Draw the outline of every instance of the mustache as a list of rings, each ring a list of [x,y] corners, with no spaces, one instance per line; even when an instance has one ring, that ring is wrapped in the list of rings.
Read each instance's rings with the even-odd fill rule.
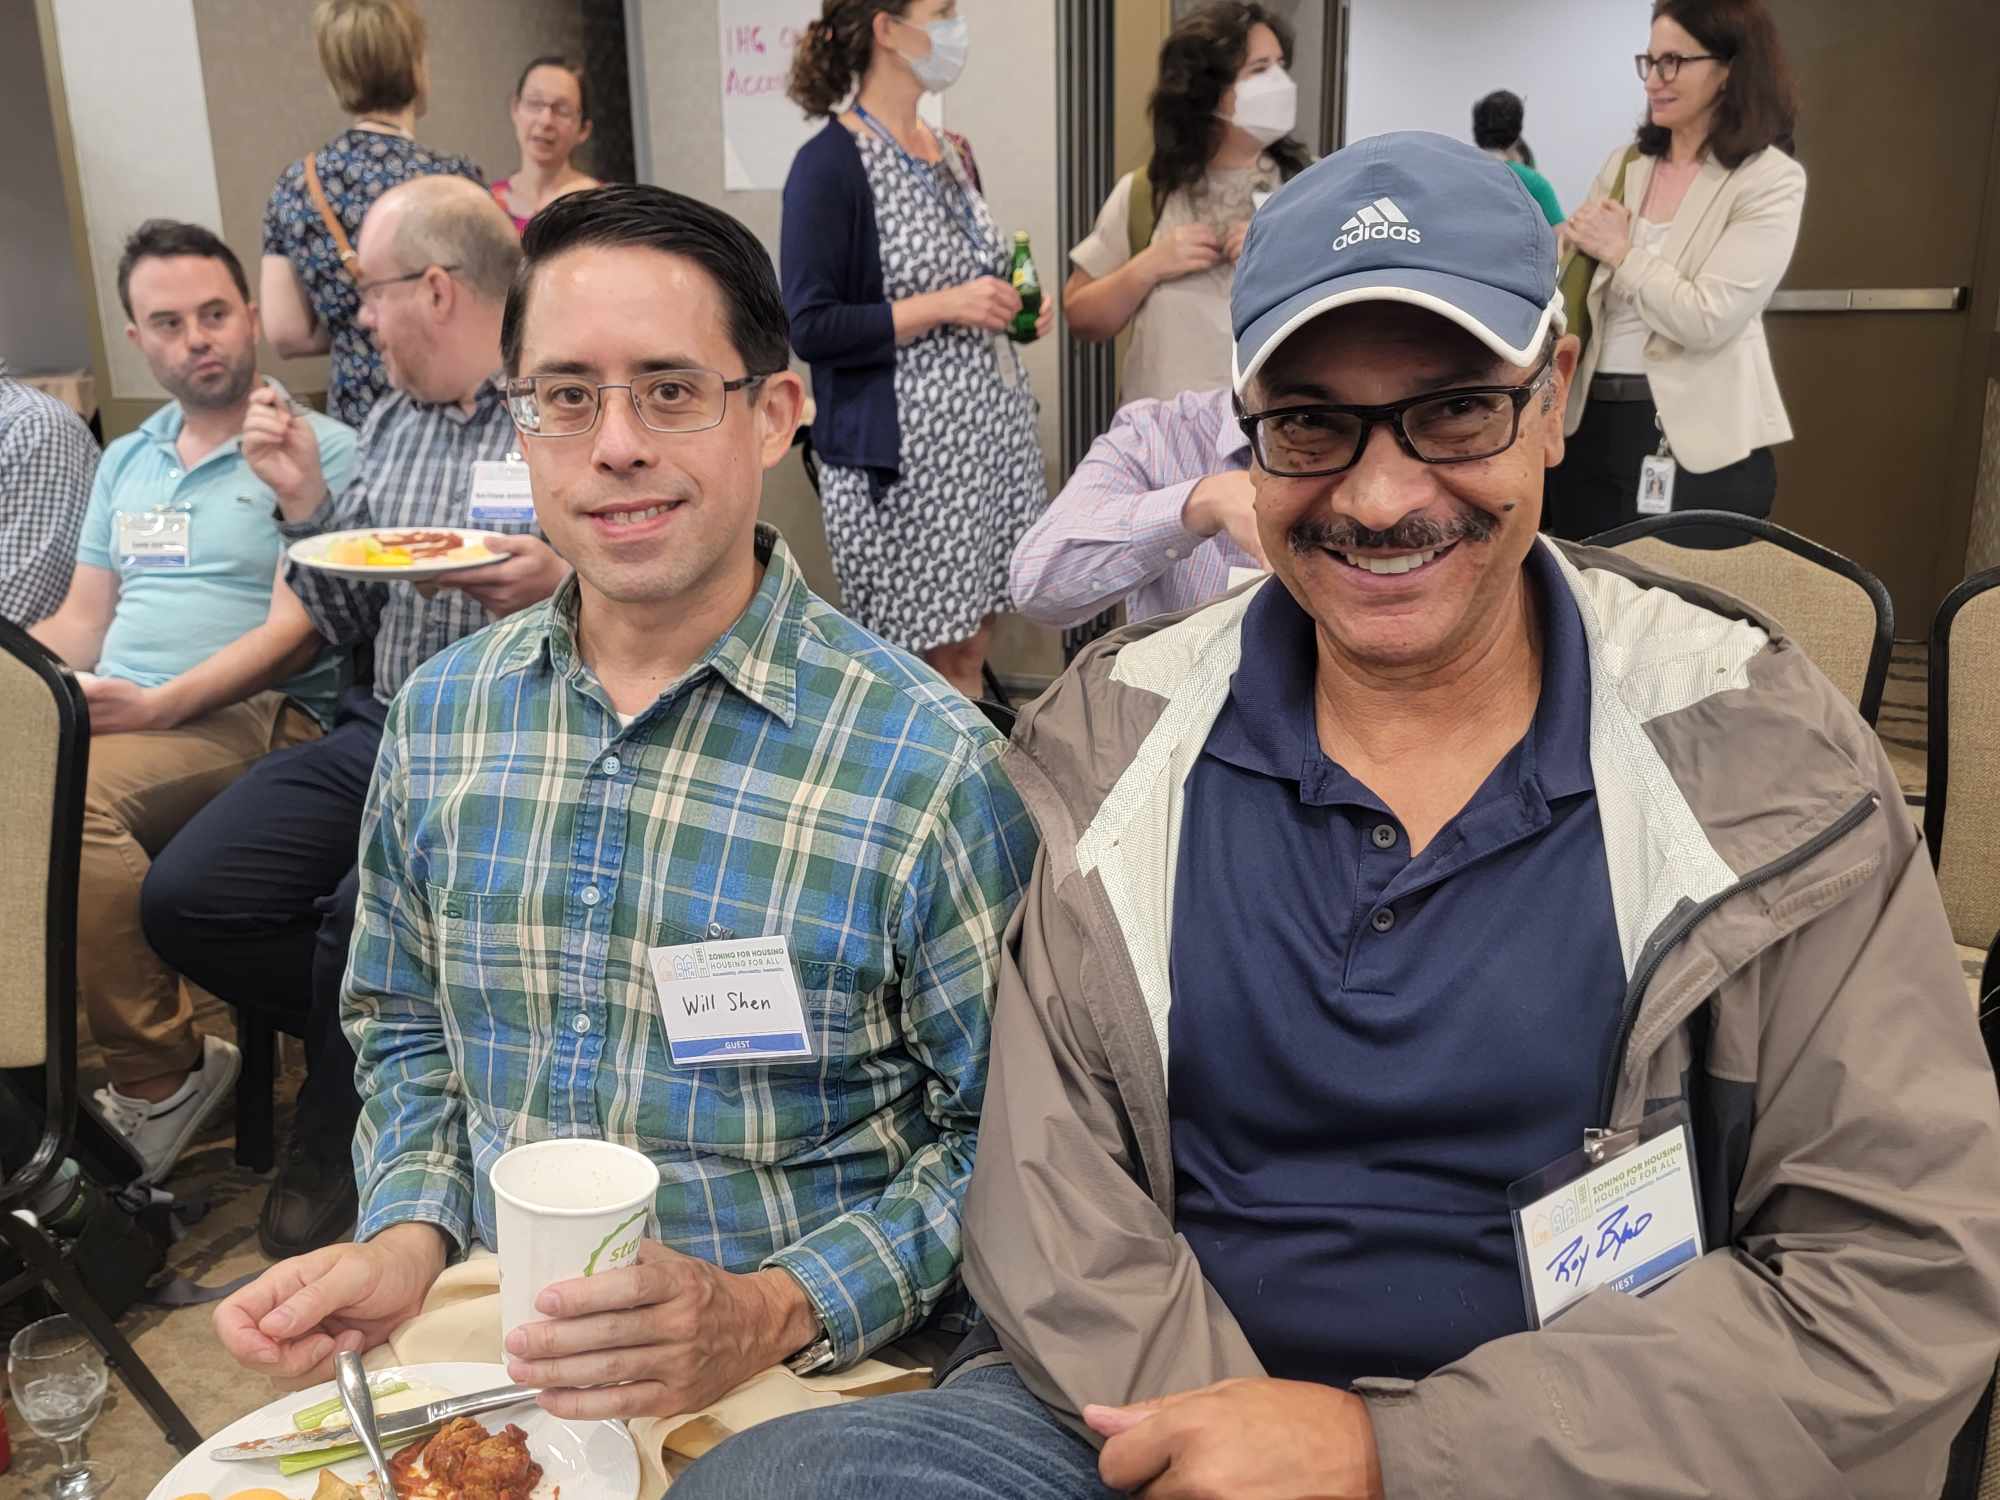
[[[1459,541],[1488,542],[1499,530],[1500,521],[1488,512],[1468,507],[1444,522],[1425,515],[1408,515],[1386,530],[1373,530],[1344,518],[1300,520],[1287,531],[1287,544],[1296,556],[1316,550],[1350,551],[1375,549],[1420,551],[1438,549]]]

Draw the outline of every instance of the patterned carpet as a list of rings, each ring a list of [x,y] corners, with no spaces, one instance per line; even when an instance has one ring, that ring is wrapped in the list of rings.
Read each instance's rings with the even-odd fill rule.
[[[224,1108],[182,1162],[170,1186],[185,1199],[206,1203],[206,1211],[172,1251],[169,1272],[210,1287],[262,1269],[266,1263],[256,1243],[255,1224],[268,1178],[237,1168],[233,1155],[233,1114]],[[213,1337],[208,1307],[169,1311],[141,1307],[126,1316],[125,1331],[198,1429],[209,1434],[278,1395],[266,1380],[245,1374],[222,1354]],[[1919,820],[1925,779],[1925,647],[1920,643],[1899,643],[1893,656],[1879,725],[1882,739]],[[104,1413],[91,1434],[90,1452],[117,1465],[120,1476],[112,1500],[143,1500],[176,1458],[144,1412],[114,1378]],[[0,1496],[28,1495],[54,1473],[53,1449],[14,1423],[14,1467],[0,1482]],[[283,1141],[302,1063],[296,1042],[288,1039],[279,1090],[279,1140]],[[207,1000],[197,1009],[204,1025],[223,1035],[233,1035],[227,1009]],[[1975,994],[1982,955],[1961,948],[1969,992]],[[86,1090],[104,1081],[94,1051],[85,1045]]]

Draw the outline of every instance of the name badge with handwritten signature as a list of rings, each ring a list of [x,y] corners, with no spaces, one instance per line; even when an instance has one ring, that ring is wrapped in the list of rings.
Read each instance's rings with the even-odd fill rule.
[[[1528,1312],[1533,1327],[1544,1327],[1590,1292],[1602,1288],[1633,1294],[1645,1293],[1699,1258],[1705,1247],[1688,1115],[1684,1103],[1648,1115],[1637,1129],[1587,1141],[1584,1148],[1509,1186],[1508,1195]]]

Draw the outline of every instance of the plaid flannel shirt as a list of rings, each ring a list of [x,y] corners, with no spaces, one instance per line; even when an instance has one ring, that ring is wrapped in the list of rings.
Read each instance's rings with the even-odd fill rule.
[[[342,1007],[366,1104],[356,1141],[363,1240],[400,1221],[431,1222],[462,1245],[496,1241],[489,1169],[511,1145],[554,1136],[598,1136],[647,1152],[662,1168],[654,1226],[664,1244],[736,1271],[781,1265],[802,1283],[844,1365],[924,1322],[956,1284],[961,1216],[985,1085],[990,1001],[1004,928],[1029,875],[1037,838],[998,761],[1004,744],[970,703],[812,594],[774,531],[758,530],[767,573],[748,610],[696,666],[625,727],[577,652],[576,586],[445,651],[417,671],[391,708],[364,822],[358,915]],[[671,1061],[646,957],[649,947],[781,933],[788,937],[816,1058],[796,1063],[678,1067]]]
[[[0,363],[0,617],[25,627],[52,615],[63,602],[72,579],[79,536],[101,451],[83,421],[59,400],[9,376]]]

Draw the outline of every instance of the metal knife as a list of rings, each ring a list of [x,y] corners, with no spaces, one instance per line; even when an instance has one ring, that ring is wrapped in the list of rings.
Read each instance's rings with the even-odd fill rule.
[[[378,1419],[378,1434],[384,1446],[400,1445],[437,1428],[456,1417],[477,1415],[511,1406],[533,1399],[539,1388],[511,1385],[382,1415]],[[335,1421],[313,1429],[246,1441],[212,1452],[208,1457],[224,1462],[279,1458],[347,1444],[359,1444],[359,1436],[346,1424]]]

